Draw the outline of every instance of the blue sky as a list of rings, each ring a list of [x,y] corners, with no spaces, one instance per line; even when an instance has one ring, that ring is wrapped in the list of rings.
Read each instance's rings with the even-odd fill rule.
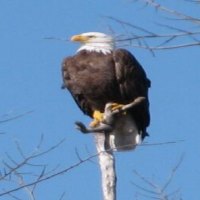
[[[155,22],[169,23],[176,26],[177,21],[167,19],[150,7],[145,7],[141,4],[122,0],[106,0],[96,1],[88,0],[82,1],[78,0],[68,1],[64,0],[32,1],[2,0],[0,4],[0,95],[0,120],[15,116],[30,111],[34,111],[20,119],[0,124],[0,131],[6,134],[0,134],[0,172],[4,168],[3,161],[7,160],[6,151],[17,161],[22,160],[16,147],[15,141],[19,142],[26,156],[34,151],[39,142],[41,135],[45,135],[41,150],[45,150],[65,138],[65,142],[57,149],[47,155],[34,160],[34,163],[48,165],[46,170],[50,170],[59,165],[58,170],[68,167],[77,162],[76,148],[82,158],[95,153],[95,148],[92,135],[82,135],[75,129],[74,121],[80,120],[87,124],[90,119],[81,113],[68,92],[60,89],[62,83],[61,76],[61,62],[65,56],[73,55],[78,47],[76,44],[55,40],[45,40],[44,37],[54,37],[66,39],[75,34],[90,31],[99,31],[109,33],[111,26],[117,35],[124,34],[124,29],[104,16],[112,16],[156,32],[164,33],[171,31],[155,25]],[[127,47],[134,54],[143,66],[152,82],[152,87],[150,91],[151,114],[152,118],[149,129],[150,137],[144,141],[150,143],[185,140],[175,144],[139,147],[136,151],[125,153],[120,153],[116,155],[118,179],[118,199],[134,199],[136,192],[140,191],[132,185],[131,181],[144,186],[144,183],[133,174],[134,169],[154,182],[162,186],[166,181],[174,167],[183,153],[185,157],[169,189],[172,192],[178,188],[183,199],[198,199],[200,180],[199,116],[200,108],[200,95],[199,88],[200,80],[199,51],[197,47],[184,49],[156,52],[156,56],[143,49]],[[52,200],[58,199],[64,191],[65,193],[64,199],[101,199],[100,174],[97,163],[88,162],[64,175],[40,184],[36,187],[35,194],[37,200],[47,199]],[[182,2],[166,1],[167,5],[198,17],[197,6],[192,6],[188,3]],[[10,187],[17,187],[16,183],[0,182],[0,190]],[[24,199],[28,199],[24,191],[15,194]],[[13,199],[9,196],[5,196],[1,199]],[[30,168],[24,168],[25,172],[30,171]],[[27,183],[32,179],[28,176]],[[189,28],[196,28],[192,24]],[[137,199],[144,199],[142,196]]]

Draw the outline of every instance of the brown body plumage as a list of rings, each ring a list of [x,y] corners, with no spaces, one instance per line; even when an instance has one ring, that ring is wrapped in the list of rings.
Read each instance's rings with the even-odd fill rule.
[[[129,112],[135,121],[140,134],[143,138],[147,135],[146,128],[150,122],[148,93],[148,89],[150,86],[150,82],[145,73],[142,67],[132,54],[126,50],[122,49],[113,50],[106,54],[102,52],[90,51],[82,49],[74,56],[64,59],[62,69],[62,73],[64,85],[71,93],[77,104],[84,113],[92,117],[94,110],[104,111],[106,103],[111,102],[126,104],[131,102],[137,97],[142,96],[146,98],[145,101],[130,111]]]

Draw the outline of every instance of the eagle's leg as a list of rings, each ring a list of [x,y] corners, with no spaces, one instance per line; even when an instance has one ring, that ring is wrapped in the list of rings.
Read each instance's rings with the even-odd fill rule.
[[[90,124],[89,126],[92,127],[96,127],[97,126],[103,121],[104,117],[104,113],[101,112],[97,110],[96,109],[93,113],[93,120]]]
[[[81,131],[81,132],[86,134],[88,133],[103,132],[110,132],[114,129],[113,128],[112,126],[107,124],[101,123],[96,127],[92,128],[87,128],[82,122],[76,121],[78,122],[75,122],[77,129]]]

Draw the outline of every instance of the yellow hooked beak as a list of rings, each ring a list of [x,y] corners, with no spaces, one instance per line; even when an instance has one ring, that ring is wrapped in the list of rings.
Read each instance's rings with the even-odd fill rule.
[[[81,35],[75,35],[71,37],[71,41],[76,42],[80,42],[84,43],[88,41],[89,39],[89,37]]]

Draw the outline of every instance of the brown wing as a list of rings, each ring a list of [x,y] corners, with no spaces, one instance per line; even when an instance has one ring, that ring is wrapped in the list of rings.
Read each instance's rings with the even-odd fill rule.
[[[146,98],[146,101],[142,104],[130,111],[135,119],[139,129],[140,130],[145,134],[146,130],[146,127],[149,125],[150,121],[149,106],[148,93],[148,89],[151,85],[150,81],[147,77],[145,71],[136,59],[131,53],[126,50],[122,49],[117,49],[117,50],[113,52],[113,56],[115,63],[116,76],[120,90],[121,96],[123,100],[123,102],[128,103],[129,103],[137,97],[142,96]]]
[[[113,54],[106,54],[95,52],[89,52],[84,50],[79,52],[74,56],[66,58],[63,63],[62,70],[64,85],[70,92],[80,109],[87,115],[92,116],[93,111],[96,110],[103,112],[105,107],[105,104],[109,102],[119,102],[120,98],[119,91],[115,75],[115,70],[113,58]]]
[[[92,109],[89,103],[82,92],[81,92],[79,88],[80,88],[81,80],[78,80],[75,75],[75,74],[79,73],[73,70],[76,70],[76,68],[72,69],[77,65],[75,62],[73,57],[69,57],[65,59],[64,60],[62,64],[62,70],[63,84],[63,88],[67,88],[68,90],[71,94],[79,108],[83,111],[83,113],[87,115],[92,116]]]

